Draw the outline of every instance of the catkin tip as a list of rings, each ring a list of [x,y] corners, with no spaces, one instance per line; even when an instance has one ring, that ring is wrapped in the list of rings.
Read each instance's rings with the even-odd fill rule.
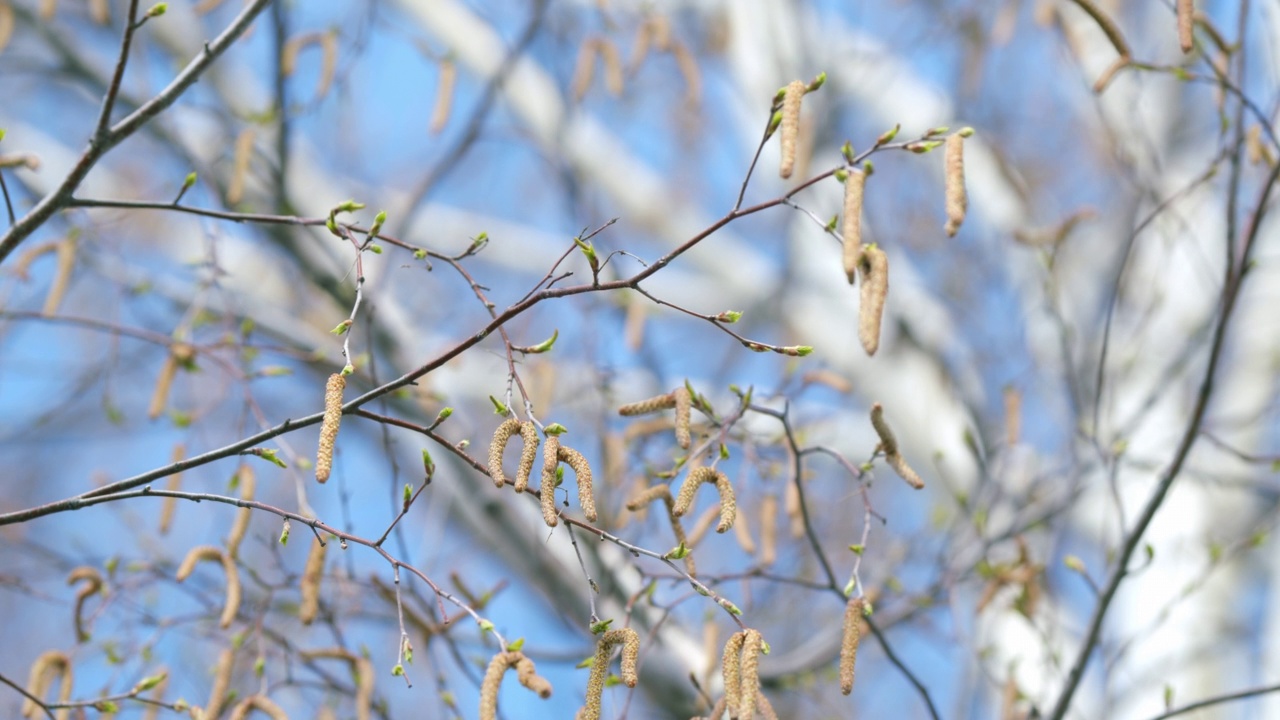
[[[597,513],[594,500],[592,474],[586,458],[579,452],[562,445],[558,449],[557,455],[559,460],[569,465],[574,471],[577,479],[579,504],[587,520],[593,522],[597,520]]]
[[[1193,0],[1177,0],[1176,6],[1177,14],[1177,24],[1180,47],[1184,54],[1190,53],[1194,47],[1193,27],[1194,11],[1194,5]]]

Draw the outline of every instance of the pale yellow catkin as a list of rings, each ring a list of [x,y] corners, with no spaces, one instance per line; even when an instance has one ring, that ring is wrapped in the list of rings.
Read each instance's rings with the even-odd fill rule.
[[[540,442],[535,424],[531,421],[525,421],[520,424],[520,429],[523,445],[517,472],[515,487],[516,492],[522,493],[527,491],[530,476],[535,463],[538,446]]]
[[[578,487],[578,494],[579,504],[587,520],[593,522],[598,518],[594,500],[592,474],[588,462],[582,454],[566,446],[560,445],[557,452],[558,460],[568,465],[574,470]]]
[[[67,585],[74,585],[82,582],[87,583],[77,590],[74,614],[74,627],[77,641],[81,643],[87,642],[90,638],[83,621],[83,607],[88,598],[100,592],[103,587],[103,579],[98,569],[88,566],[80,566],[71,571],[67,579]]]
[[[674,513],[674,500],[667,484],[659,484],[645,490],[628,502],[626,507],[633,512],[640,512],[651,502],[658,499],[663,501],[672,530],[678,544],[684,544],[687,548],[692,547],[681,523]],[[692,553],[685,556],[686,571],[691,575],[696,575],[696,566]]]
[[[322,53],[322,67],[317,83],[315,96],[317,100],[324,98],[331,88],[336,70],[338,46],[338,38],[336,29],[331,29],[321,34],[320,45]]]
[[[724,700],[727,709],[732,718],[738,715],[737,711],[741,704],[742,670],[742,651],[747,631],[740,631],[730,636],[725,645],[722,656],[722,664],[723,682],[725,695]]]
[[[313,623],[318,613],[319,608],[320,590],[322,580],[327,548],[327,543],[322,543],[319,537],[314,537],[308,555],[301,579],[300,586],[301,599],[299,613],[299,618],[304,625],[309,625]]]
[[[801,506],[801,497],[796,481],[786,483],[785,498],[785,509],[788,517],[790,534],[797,539],[805,536],[805,525]]]
[[[254,710],[261,711],[273,720],[288,720],[288,715],[281,707],[265,696],[260,694],[246,697],[235,706],[227,720],[246,720]]]
[[[882,319],[888,290],[888,264],[886,255],[877,245],[873,244],[866,247],[862,252],[859,264],[862,282],[859,321],[859,339],[868,355],[873,356],[879,348]]]
[[[40,0],[38,11],[38,13],[41,19],[47,21],[53,19],[56,13],[57,7],[57,0]]]
[[[842,628],[842,636],[839,673],[841,692],[845,695],[849,695],[852,690],[855,677],[855,669],[856,657],[860,636],[860,628],[864,608],[863,599],[859,597],[850,599],[846,606]]]
[[[780,176],[785,179],[791,177],[796,161],[797,147],[802,99],[807,90],[807,85],[802,81],[792,81],[786,88],[783,103],[780,133],[781,155]]]
[[[1003,394],[1006,426],[1006,441],[1009,446],[1017,445],[1020,439],[1021,417],[1021,394],[1016,388],[1006,387]]]
[[[31,695],[38,698],[43,698],[55,678],[60,678],[60,687],[57,701],[64,704],[70,700],[73,679],[73,675],[69,656],[61,651],[49,650],[38,656],[31,666],[27,691]],[[23,701],[22,714],[24,718],[47,717],[38,704],[28,698]],[[70,708],[61,708],[54,713],[56,720],[68,720]]]
[[[756,544],[751,534],[748,521],[745,513],[742,517],[737,517],[733,525],[736,540],[741,548],[747,555],[754,556],[757,550]]]
[[[488,461],[489,473],[496,487],[502,488],[506,482],[503,466],[503,454],[510,439],[521,427],[520,422],[513,418],[502,422],[495,431],[489,448]]]
[[[234,659],[233,650],[228,648],[221,651],[215,668],[213,682],[208,703],[204,711],[204,718],[217,718],[221,713],[224,702],[230,688]]]
[[[246,535],[252,515],[252,508],[243,507],[238,509],[227,539],[227,554],[232,558],[237,558],[240,545]],[[242,500],[250,501],[255,498],[256,488],[256,475],[251,465],[244,463],[238,469],[236,475]]]
[[[886,461],[895,472],[914,489],[918,490],[924,488],[924,483],[917,473],[908,464],[904,457],[899,453],[886,455]]]
[[[717,527],[717,533],[723,533],[732,528],[736,517],[736,505],[733,488],[725,474],[710,467],[700,467],[691,471],[682,485],[673,510],[674,514],[679,517],[687,513],[691,506],[698,488],[704,483],[714,483],[720,497],[720,521]]]
[[[179,568],[176,578],[178,582],[183,582],[191,573],[199,561],[217,561],[222,565],[226,580],[226,598],[220,620],[220,628],[227,629],[236,618],[242,595],[237,565],[220,548],[205,545],[192,548],[187,554]]]
[[[761,521],[761,544],[760,555],[758,559],[760,566],[769,567],[775,562],[777,549],[777,497],[772,494],[767,494],[762,498],[760,507]]]
[[[944,156],[944,174],[945,204],[947,216],[945,231],[948,237],[955,237],[965,218],[967,210],[967,195],[964,178],[964,136],[959,133],[955,133],[946,138]]]
[[[754,718],[759,687],[758,671],[759,659],[763,646],[763,640],[761,635],[756,629],[746,629],[744,633],[741,664],[741,687],[739,695],[739,709],[737,714],[738,718]]]
[[[440,62],[435,103],[432,112],[429,128],[431,134],[437,134],[442,131],[447,124],[451,113],[457,76],[456,62],[451,57]]]
[[[62,301],[65,297],[75,265],[78,245],[77,235],[73,233],[57,243],[57,264],[53,280],[42,310],[42,314],[47,317],[56,315]]]
[[[623,69],[619,54],[615,45],[606,39],[597,40],[597,49],[604,64],[606,89],[612,96],[617,97],[622,94],[624,87],[624,80]]]
[[[701,75],[699,67],[693,55],[685,45],[677,41],[671,41],[669,45],[669,51],[674,59],[685,83],[685,103],[690,108],[694,108],[700,103],[701,95]]]
[[[109,21],[110,17],[108,0],[88,0],[88,9],[90,17],[94,22],[100,25],[106,25]]]
[[[12,7],[7,0],[0,0],[0,53],[6,48],[12,36],[14,25],[14,16]]]
[[[621,678],[628,687],[634,688],[638,682],[636,666],[638,657],[639,639],[635,630],[630,628],[621,628],[606,632],[600,638],[591,668],[586,693],[586,702],[576,715],[576,720],[600,720],[602,705],[602,696],[613,648],[617,645],[623,645],[621,668]]]
[[[195,348],[187,343],[175,342],[170,346],[168,354],[158,376],[148,408],[148,418],[155,421],[165,410],[172,385],[179,365],[190,362],[195,356]]]
[[[591,84],[594,77],[595,58],[597,51],[596,39],[588,39],[580,45],[571,82],[571,93],[575,101],[579,102],[583,99]]]
[[[159,533],[164,536],[170,531],[176,510],[177,498],[168,496],[163,498],[159,523]],[[170,475],[166,483],[166,490],[176,492],[181,488],[183,472],[179,471]],[[171,456],[171,462],[176,463],[182,461],[185,457],[185,447],[181,442],[174,446]]]
[[[371,714],[375,675],[372,663],[366,658],[356,655],[341,647],[329,648],[305,651],[299,654],[306,660],[321,659],[335,659],[345,661],[356,678],[356,690],[355,703],[357,720],[369,720]]]
[[[556,473],[559,463],[559,452],[560,446],[558,436],[549,436],[544,449],[544,461],[539,492],[544,521],[549,527],[555,527],[558,523],[555,502]]]
[[[880,440],[879,448],[887,455],[898,453],[898,443],[895,435],[884,416],[884,410],[881,403],[874,403],[870,410],[870,417],[872,425]]]
[[[858,266],[862,250],[862,238],[861,217],[866,179],[866,173],[858,169],[851,169],[845,182],[842,228],[842,262],[849,284],[854,284],[858,273]]]
[[[531,661],[520,652],[501,651],[491,659],[481,684],[480,700],[478,715],[480,720],[496,720],[498,693],[503,676],[508,668],[515,667],[521,684],[535,692],[544,699],[552,695],[552,688],[548,681],[536,675],[536,669]]]
[[[228,205],[236,205],[243,199],[256,131],[250,126],[241,131],[237,137],[234,145],[233,162],[232,172],[226,193],[226,201]]]
[[[1180,48],[1184,54],[1190,53],[1194,47],[1193,27],[1194,9],[1193,0],[1176,0],[1177,24]]]
[[[645,415],[676,407],[677,402],[675,392],[665,394],[621,406],[618,410],[619,415],[626,417]]]
[[[331,473],[335,442],[339,429],[342,416],[343,392],[347,381],[342,373],[334,373],[327,380],[325,394],[325,408],[320,435],[315,472],[317,481],[321,483],[327,482]]]
[[[690,428],[692,399],[687,387],[681,386],[673,392],[675,403],[675,433],[678,445],[683,449],[688,450],[691,444],[691,432]]]

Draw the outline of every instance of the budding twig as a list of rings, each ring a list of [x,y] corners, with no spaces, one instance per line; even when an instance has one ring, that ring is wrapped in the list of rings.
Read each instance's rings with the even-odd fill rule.
[[[221,563],[226,577],[226,598],[219,625],[224,629],[230,626],[236,616],[241,600],[241,587],[236,563],[220,549],[213,546],[197,546],[190,550],[179,567],[176,578],[178,582],[183,582],[191,573],[199,561],[217,561]]]

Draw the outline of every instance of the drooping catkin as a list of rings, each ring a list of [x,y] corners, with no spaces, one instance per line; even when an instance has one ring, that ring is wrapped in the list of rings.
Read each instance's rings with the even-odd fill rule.
[[[544,450],[544,460],[539,491],[544,521],[549,527],[555,527],[558,523],[555,502],[556,474],[559,463],[559,453],[560,445],[558,436],[552,435],[547,440]]]
[[[786,482],[785,499],[785,510],[788,517],[790,534],[797,539],[805,536],[805,526],[803,514],[801,507],[801,495],[796,481]]]
[[[758,671],[759,659],[763,646],[763,640],[761,635],[756,629],[748,629],[744,631],[741,665],[741,688],[739,694],[739,703],[737,717],[742,718],[754,718],[759,687]]]
[[[177,497],[167,496],[162,501],[161,512],[158,531],[162,535],[166,535],[171,528],[176,509]],[[177,492],[181,487],[183,471],[171,473],[166,483],[166,491]],[[174,446],[171,456],[171,463],[181,462],[185,457],[185,446],[181,442]]]
[[[613,43],[605,39],[599,39],[597,43],[597,48],[605,69],[605,80],[606,88],[612,96],[617,97],[623,93],[624,79],[623,68],[617,48]]]
[[[158,376],[148,408],[148,418],[155,421],[165,410],[173,381],[179,366],[191,362],[195,356],[195,348],[187,343],[175,342],[169,347],[169,352]]]
[[[807,84],[799,79],[788,84],[783,101],[780,132],[781,154],[780,176],[785,179],[791,177],[796,161],[797,147],[802,99],[807,90]]]
[[[965,219],[967,208],[967,194],[964,179],[964,136],[960,133],[955,133],[946,138],[944,158],[945,173],[944,177],[946,214],[948,218],[944,228],[948,237],[954,237]]]
[[[691,444],[690,420],[691,412],[691,395],[687,387],[681,386],[673,392],[675,403],[675,433],[678,445],[683,449],[688,450]]]
[[[233,559],[237,557],[239,548],[247,532],[252,515],[252,508],[243,507],[238,510],[227,540],[227,554]],[[256,490],[256,478],[255,473],[251,465],[246,463],[239,466],[236,475],[241,499],[248,501],[254,500]]]
[[[316,465],[316,480],[321,483],[327,482],[331,473],[335,440],[338,433],[342,415],[343,393],[346,382],[345,374],[335,373],[327,380],[325,394],[325,409],[321,428]]]
[[[324,98],[327,94],[332,85],[336,70],[338,45],[337,31],[332,28],[320,35],[320,43],[322,54],[322,67],[317,83],[315,96],[316,100]]]
[[[566,446],[560,445],[557,452],[558,460],[568,465],[574,470],[578,487],[578,494],[579,504],[587,520],[593,522],[597,520],[597,513],[594,501],[592,474],[586,458],[579,452]]]
[[[254,710],[261,711],[274,720],[289,720],[287,713],[278,705],[262,694],[257,694],[245,698],[236,705],[227,720],[246,720]]]
[[[535,463],[539,439],[537,429],[534,423],[526,420],[520,424],[520,429],[523,445],[517,472],[515,487],[516,492],[521,493],[527,491],[530,476]]]
[[[110,17],[108,0],[89,0],[88,7],[90,18],[96,23],[100,25],[106,25],[109,21]]]
[[[736,505],[733,488],[725,474],[710,467],[700,467],[691,471],[682,485],[673,510],[674,516],[681,517],[689,511],[698,488],[704,483],[714,483],[720,497],[720,521],[717,527],[717,533],[724,533],[733,526],[736,516]]]
[[[304,625],[309,625],[313,623],[318,613],[319,608],[320,588],[322,580],[327,548],[327,543],[322,543],[319,537],[314,537],[308,555],[301,579],[300,586],[301,599],[299,613],[299,618]]]
[[[595,58],[597,51],[595,39],[588,39],[580,45],[571,82],[571,93],[575,101],[580,102],[584,97],[594,78]]]
[[[217,718],[220,714],[231,683],[234,658],[233,650],[229,648],[223,650],[220,654],[214,672],[214,677],[209,700],[204,711],[204,718]]]
[[[674,513],[674,500],[667,484],[658,484],[647,489],[631,499],[626,506],[628,510],[639,512],[652,501],[661,499],[665,505],[666,513],[673,531],[677,544],[683,544],[687,547],[692,547],[681,523]],[[693,554],[685,555],[686,571],[691,575],[696,575],[696,567]]]
[[[619,415],[626,417],[645,415],[676,407],[676,396],[674,392],[621,406],[618,410]]]
[[[241,131],[236,138],[233,157],[233,167],[226,194],[226,201],[228,205],[236,205],[243,199],[255,137],[255,130],[251,126]]]
[[[508,668],[515,667],[521,684],[545,699],[552,694],[552,688],[548,681],[537,675],[533,662],[519,652],[503,651],[496,654],[489,663],[481,685],[479,709],[479,720],[496,720],[498,693],[503,676]]]
[[[762,498],[760,507],[761,521],[761,547],[758,561],[761,567],[770,567],[776,561],[777,541],[777,497],[772,494],[767,494]]]
[[[59,704],[70,701],[73,677],[69,656],[61,651],[49,650],[38,656],[31,666],[27,691],[31,695],[37,698],[43,698],[55,678],[60,678],[60,687],[58,697]],[[23,701],[22,712],[24,718],[34,718],[38,716],[46,716],[38,705],[29,698]],[[56,711],[54,715],[57,720],[67,720],[70,711],[68,707]]]
[[[843,265],[849,284],[854,284],[858,271],[858,265],[862,250],[862,240],[861,217],[866,177],[866,173],[859,169],[851,169],[845,181],[842,229],[843,250],[842,257]]]
[[[855,665],[864,605],[861,597],[850,598],[846,606],[842,628],[842,638],[840,654],[840,665],[839,674],[841,691],[845,696],[851,693],[855,676]]]
[[[1177,0],[1176,4],[1177,18],[1177,24],[1180,47],[1184,54],[1190,53],[1194,47],[1193,28],[1194,6],[1193,0]]]
[[[1021,394],[1015,387],[1005,387],[1003,394],[1005,411],[1006,441],[1009,446],[1017,445],[1020,439],[1021,415]]]
[[[694,521],[686,539],[686,546],[691,549],[697,547],[702,541],[712,526],[716,521],[720,512],[720,507],[718,503],[714,505],[707,507]]]
[[[520,428],[520,422],[512,417],[501,423],[495,431],[489,448],[488,463],[489,472],[492,480],[499,489],[505,485],[506,480],[503,468],[503,456],[506,446],[510,439]]]
[[[870,409],[870,418],[874,429],[880,439],[880,448],[886,455],[898,453],[898,445],[896,437],[884,416],[883,405],[875,402]]]
[[[914,489],[918,490],[924,488],[924,483],[917,473],[912,469],[900,453],[891,454],[886,456],[886,462],[896,473]]]
[[[178,582],[183,582],[191,573],[199,561],[218,561],[222,565],[226,579],[226,597],[219,625],[224,629],[230,626],[236,616],[241,600],[241,588],[237,567],[232,559],[219,548],[205,545],[192,548],[185,557],[178,570],[176,578]]]
[[[457,74],[456,62],[450,57],[440,61],[436,98],[430,122],[429,129],[432,134],[438,134],[446,125],[450,116],[453,103],[454,89],[456,84]]]
[[[57,264],[53,280],[42,310],[42,314],[47,317],[56,314],[69,286],[71,275],[75,265],[78,243],[77,235],[73,232],[57,243]]]
[[[306,660],[321,659],[335,659],[345,661],[356,678],[356,689],[355,704],[357,716],[357,720],[369,720],[371,714],[375,675],[372,663],[366,658],[356,655],[341,647],[305,651],[299,654]]]
[[[621,678],[628,687],[634,688],[638,681],[636,666],[638,656],[639,640],[636,631],[630,628],[622,628],[604,633],[599,640],[591,668],[586,693],[586,703],[577,713],[576,720],[599,720],[601,714],[602,696],[613,648],[619,644],[623,644]]]
[[[0,0],[0,52],[3,52],[7,46],[11,38],[14,25],[14,17],[12,7],[7,0]]]
[[[749,523],[745,514],[743,516],[737,517],[733,525],[736,540],[744,552],[748,555],[755,556],[757,548],[756,544],[750,532]]]
[[[737,711],[741,704],[742,672],[741,664],[742,660],[742,651],[747,631],[740,631],[730,636],[724,647],[722,658],[722,667],[725,705],[731,717],[738,716]]]
[[[761,716],[766,720],[778,720],[778,716],[767,697],[762,690],[756,690],[756,699],[757,709]]]
[[[98,569],[88,566],[80,566],[71,571],[67,579],[67,585],[74,585],[81,582],[87,583],[77,590],[74,614],[74,625],[77,641],[81,643],[86,642],[91,638],[85,627],[83,620],[83,607],[88,598],[100,592],[103,587],[103,579]]]
[[[685,103],[690,108],[694,108],[700,103],[701,95],[701,73],[693,54],[684,43],[672,40],[669,45],[669,50],[685,83]]]
[[[859,339],[868,355],[874,355],[879,348],[882,319],[888,288],[888,267],[887,256],[877,245],[873,244],[864,248],[860,256],[859,265],[862,281],[859,318]]]

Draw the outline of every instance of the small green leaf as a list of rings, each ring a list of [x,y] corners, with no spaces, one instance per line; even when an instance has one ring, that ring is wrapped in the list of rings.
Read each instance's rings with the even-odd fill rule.
[[[396,677],[403,676],[404,672],[404,668],[402,664],[397,663],[392,669],[391,674]]]
[[[551,337],[539,344],[529,349],[528,352],[533,354],[544,353],[552,349],[558,337],[558,329],[555,329]]]
[[[265,674],[265,657],[260,656],[256,658],[253,667],[254,675],[260,679]]]
[[[481,630],[482,634],[490,632],[494,630],[494,624],[490,621],[486,619],[479,620],[479,626]]]
[[[380,245],[376,244],[371,244],[368,246],[368,250],[375,254],[382,254],[383,249]]]
[[[434,422],[438,424],[449,418],[454,412],[452,407],[445,406],[438,414]]]
[[[330,331],[330,334],[342,335],[348,332],[352,326],[353,322],[350,318],[343,321]]]
[[[281,545],[287,545],[290,533],[290,521],[286,518],[283,523],[283,526],[279,541]]]
[[[683,541],[678,546],[667,553],[664,557],[675,560],[683,559],[689,555],[690,550]]]
[[[104,714],[111,714],[118,713],[119,707],[113,700],[99,700],[94,703],[94,709]]]
[[[508,644],[507,651],[512,652],[516,652],[520,651],[523,647],[525,643],[525,638],[521,637],[512,642]]]
[[[405,483],[403,490],[403,505],[407,508],[412,498],[412,484]]]
[[[552,423],[544,427],[543,431],[545,436],[558,436],[569,432],[566,427],[559,423]]]
[[[896,124],[893,128],[879,136],[876,142],[876,147],[892,142],[900,130],[901,128],[900,124]]]
[[[575,666],[576,669],[580,669],[593,667],[594,663],[594,656],[589,656],[583,660]]]
[[[145,15],[146,18],[158,17],[164,15],[167,11],[169,5],[165,2],[160,2],[148,9]]]
[[[730,458],[730,453],[728,447],[723,443],[719,443],[719,454],[720,458],[726,460]]]
[[[806,89],[806,92],[814,92],[820,89],[825,84],[827,77],[825,71],[819,73],[809,84]]]
[[[1082,574],[1086,574],[1086,568],[1082,559],[1074,555],[1067,555],[1063,561],[1064,566],[1073,571]]]
[[[613,621],[613,619],[607,619],[592,623],[590,626],[590,630],[593,635],[598,635],[606,632]]]
[[[716,321],[727,324],[732,324],[738,322],[742,315],[742,312],[738,311],[725,311],[716,316]]]
[[[414,259],[421,260],[425,258],[428,252],[424,249],[417,249],[414,253]]]
[[[168,673],[160,673],[155,675],[146,677],[137,684],[133,689],[132,693],[140,693],[154,688],[166,679]]]
[[[187,174],[184,180],[182,187],[185,190],[193,187],[196,182],[198,177],[197,173],[193,171]]]
[[[852,544],[848,546],[849,550],[858,555],[862,555],[865,550],[865,546],[861,544]]]

